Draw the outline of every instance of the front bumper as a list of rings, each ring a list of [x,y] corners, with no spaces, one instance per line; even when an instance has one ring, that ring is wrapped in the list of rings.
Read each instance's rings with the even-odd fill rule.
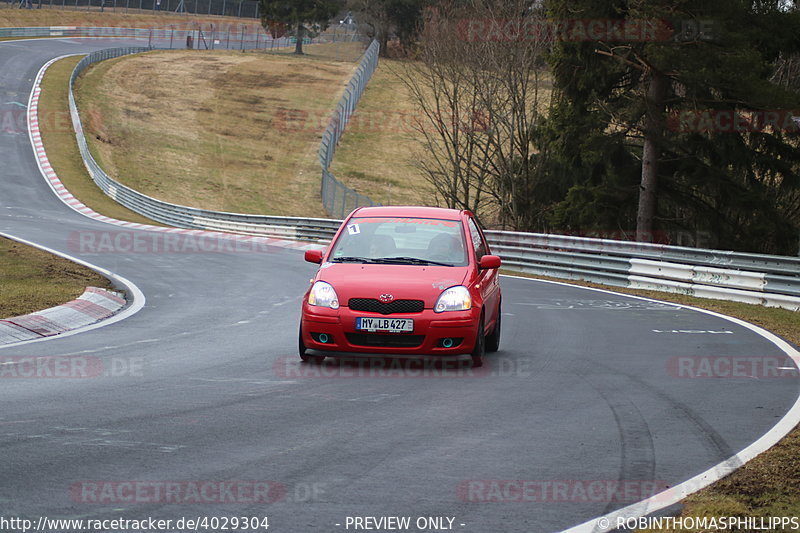
[[[302,310],[301,331],[304,345],[310,349],[328,352],[339,352],[405,355],[456,355],[470,353],[473,349],[480,317],[480,309],[434,313],[432,309],[426,309],[418,313],[382,315],[374,313],[350,310],[347,306],[336,310],[312,306],[304,301]],[[414,330],[409,333],[371,333],[355,330],[356,317],[376,317],[385,318],[405,318],[414,320]],[[448,342],[458,342],[448,347]]]

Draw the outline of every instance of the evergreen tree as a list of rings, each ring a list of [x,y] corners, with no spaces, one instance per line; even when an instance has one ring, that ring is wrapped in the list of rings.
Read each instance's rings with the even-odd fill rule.
[[[637,230],[639,240],[649,240],[663,232],[709,233],[711,240],[705,244],[735,249],[795,254],[800,224],[800,145],[789,110],[799,108],[800,96],[789,83],[780,85],[771,81],[780,58],[796,53],[800,45],[800,17],[782,1],[708,0],[701,4],[684,0],[615,0],[605,4],[590,0],[549,0],[547,6],[550,19],[560,22],[561,33],[551,55],[557,104],[548,121],[552,171],[562,177],[563,200],[555,208],[553,222],[561,229]],[[612,21],[629,31],[586,34],[580,31],[590,19],[612,28]]]
[[[275,35],[277,26],[282,25],[296,30],[296,42],[295,53],[303,54],[302,45],[307,26],[322,30],[328,26],[328,21],[341,9],[344,4],[343,0],[259,0],[262,25]]]

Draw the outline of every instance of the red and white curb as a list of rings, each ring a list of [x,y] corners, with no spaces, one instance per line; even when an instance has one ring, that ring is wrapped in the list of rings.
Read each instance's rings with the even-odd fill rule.
[[[127,279],[108,270],[67,254],[1,231],[0,236],[42,250],[93,270],[113,282],[115,287],[120,287],[125,293],[125,298],[111,291],[90,288],[78,299],[58,307],[19,317],[0,320],[0,350],[7,348],[69,336],[113,324],[131,316],[143,308],[146,302],[145,296],[137,286]]]
[[[39,127],[38,106],[41,90],[41,82],[47,69],[54,63],[64,58],[82,54],[71,54],[55,58],[47,62],[37,73],[29,99],[27,111],[27,117],[30,141],[33,148],[36,160],[41,173],[52,190],[61,201],[78,213],[97,221],[131,229],[203,237],[211,237],[217,239],[226,239],[247,243],[251,248],[253,243],[260,245],[299,250],[322,249],[325,245],[293,241],[289,240],[204,230],[197,230],[163,227],[120,220],[99,214],[81,202],[70,193],[60,180],[51,165],[45,151]]]
[[[29,314],[0,320],[0,345],[8,344],[49,337],[90,325],[110,317],[126,305],[126,300],[113,292],[95,287],[87,287],[84,293],[76,299],[61,305]]]

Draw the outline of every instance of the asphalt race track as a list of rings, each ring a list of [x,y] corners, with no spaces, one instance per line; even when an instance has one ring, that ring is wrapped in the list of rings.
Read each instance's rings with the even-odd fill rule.
[[[328,359],[323,369],[299,363],[296,353],[300,298],[315,268],[297,251],[277,248],[256,252],[86,252],[75,248],[76,235],[124,231],[74,213],[55,197],[38,170],[27,134],[0,133],[0,231],[77,256],[132,280],[146,296],[145,308],[123,321],[65,338],[0,349],[0,361],[36,356],[64,358],[101,369],[86,376],[23,378],[0,372],[0,514],[6,517],[93,518],[269,517],[270,532],[354,531],[352,517],[410,516],[413,532],[419,517],[452,517],[452,529],[467,532],[530,532],[562,530],[639,500],[648,486],[673,486],[736,454],[774,426],[798,398],[797,373],[775,378],[762,367],[782,367],[786,354],[755,332],[724,319],[680,307],[562,285],[505,277],[502,351],[490,356],[484,369],[396,368],[392,371]],[[115,41],[67,39],[0,43],[0,105],[12,101],[26,103],[36,71],[54,56],[128,44]],[[629,500],[585,494],[591,482],[627,482]],[[747,361],[745,375],[727,376],[719,362]],[[508,481],[528,481],[543,492],[522,494]],[[244,493],[215,492],[222,482],[238,481]],[[702,373],[716,363],[716,378]],[[186,495],[199,486],[208,493]]]

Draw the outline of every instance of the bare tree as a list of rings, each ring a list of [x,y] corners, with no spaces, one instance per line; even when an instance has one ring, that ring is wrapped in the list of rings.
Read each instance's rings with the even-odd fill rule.
[[[543,95],[542,57],[547,45],[543,21],[521,1],[485,2],[474,0],[457,5],[443,4],[427,11],[420,35],[419,61],[406,64],[401,76],[420,112],[417,126],[424,150],[417,164],[431,185],[440,204],[491,214],[496,221],[516,227],[528,227],[533,211],[531,197],[534,193],[537,176],[534,130],[546,99]]]

